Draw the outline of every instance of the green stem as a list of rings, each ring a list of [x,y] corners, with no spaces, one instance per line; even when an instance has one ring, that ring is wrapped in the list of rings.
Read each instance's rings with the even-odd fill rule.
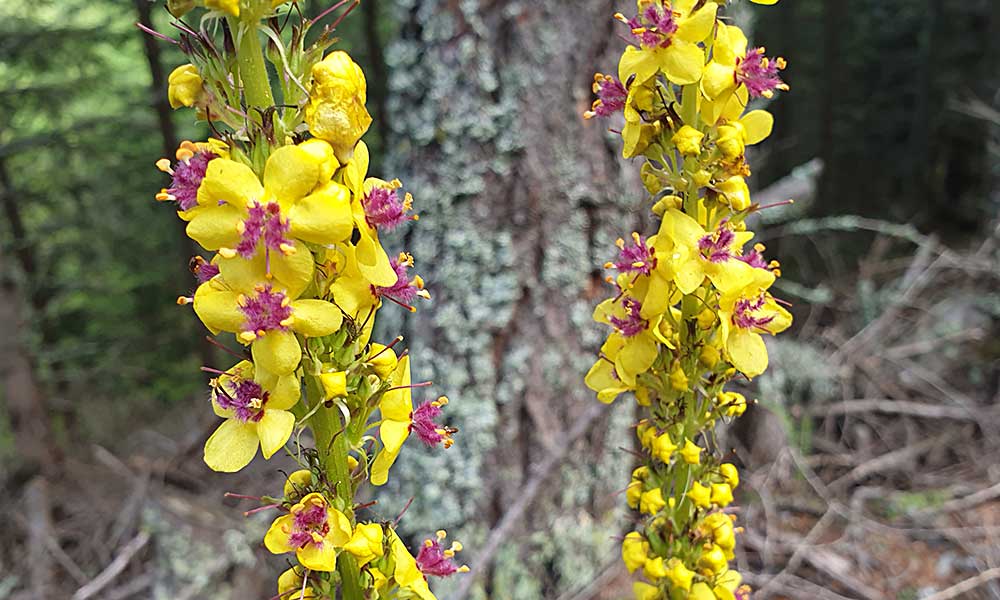
[[[266,109],[274,105],[271,87],[259,37],[256,28],[256,22],[240,21],[238,25],[239,39],[237,51],[240,79],[242,83],[248,110],[255,108]]]
[[[353,522],[353,488],[348,467],[348,447],[346,427],[341,421],[338,410],[321,408],[310,420],[315,437],[320,460],[330,481],[336,482],[337,497],[344,507],[344,511]],[[338,558],[338,568],[342,582],[342,596],[344,600],[364,600],[360,582],[360,571],[352,555],[343,551]],[[306,381],[307,394],[318,402],[322,401],[322,388],[317,378],[312,376],[307,376]]]

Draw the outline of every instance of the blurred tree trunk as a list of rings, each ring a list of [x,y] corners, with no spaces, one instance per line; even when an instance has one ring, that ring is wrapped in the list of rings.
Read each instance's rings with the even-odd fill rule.
[[[605,132],[609,122],[585,122],[580,116],[591,104],[593,71],[615,72],[622,43],[616,36],[613,1],[582,0],[569,6],[563,0],[454,2],[446,0],[397,0],[394,7],[403,20],[400,40],[386,51],[390,75],[388,110],[391,126],[384,146],[390,150],[385,176],[399,176],[413,193],[421,220],[408,230],[403,244],[385,235],[391,251],[412,250],[434,300],[416,315],[405,317],[405,333],[414,357],[415,378],[435,380],[436,390],[454,397],[445,414],[460,430],[455,447],[429,457],[409,456],[397,470],[398,496],[418,495],[402,525],[422,536],[439,527],[460,525],[471,561],[485,535],[519,494],[531,467],[558,446],[580,412],[596,400],[582,383],[604,333],[590,321],[594,304],[610,292],[598,268],[615,253],[614,240],[639,226],[638,166],[620,160],[620,141]],[[618,560],[613,518],[622,516],[620,490],[628,481],[630,456],[613,449],[629,443],[630,410],[626,407],[599,422],[548,486],[483,578],[486,593],[498,598],[553,598],[586,583],[600,566]],[[398,322],[384,318],[384,337],[396,334]]]

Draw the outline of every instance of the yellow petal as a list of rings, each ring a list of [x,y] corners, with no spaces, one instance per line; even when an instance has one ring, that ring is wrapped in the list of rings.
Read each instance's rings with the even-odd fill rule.
[[[334,173],[341,166],[335,155],[332,147],[325,141],[318,138],[312,138],[298,145],[299,148],[307,152],[313,156],[319,165],[319,181],[321,184],[329,181]]]
[[[771,134],[774,120],[772,115],[768,112],[764,110],[755,110],[748,113],[738,120],[743,126],[745,130],[745,144],[750,145],[756,144],[767,138]]]
[[[384,420],[380,426],[379,434],[387,452],[391,454],[396,454],[409,435],[409,418],[405,421]]]
[[[351,195],[348,188],[335,182],[328,182],[314,192],[295,202],[289,212],[290,236],[309,242],[325,245],[342,242],[350,238],[354,224],[351,211]]]
[[[320,169],[320,162],[315,155],[296,146],[283,146],[274,151],[268,159],[264,171],[264,187],[268,196],[276,198],[283,209],[290,206],[292,202],[309,194],[319,181]]]
[[[363,196],[363,185],[366,178],[369,165],[369,151],[367,146],[364,141],[359,141],[355,147],[353,155],[344,168],[343,179],[344,184],[351,190],[353,194],[359,197]]]
[[[345,514],[338,510],[333,508],[328,508],[328,521],[331,528],[325,537],[325,541],[337,547],[343,547],[350,539],[352,535],[352,529],[351,522]]]
[[[310,543],[301,548],[296,551],[296,555],[300,564],[306,568],[323,572],[331,572],[336,570],[337,549],[334,545],[324,541],[319,544]]]
[[[726,343],[726,350],[733,365],[748,377],[752,378],[764,372],[768,365],[768,356],[766,347],[760,334],[737,327],[730,330]]]
[[[337,306],[324,300],[314,299],[305,299],[291,302],[293,319],[292,329],[308,337],[320,337],[332,334],[340,329],[343,319],[343,314]]]
[[[271,272],[276,281],[276,287],[284,288],[289,297],[296,298],[305,290],[312,281],[315,263],[313,256],[306,245],[302,241],[294,240],[292,245],[295,250],[292,254],[286,255],[280,252],[271,252]]]
[[[290,514],[286,514],[275,519],[265,535],[264,542],[266,548],[271,552],[275,554],[281,554],[293,551],[296,549],[289,545],[289,533],[292,529],[295,517]]]
[[[356,249],[357,267],[361,273],[371,284],[382,287],[393,286],[397,280],[396,271],[392,268],[388,255],[375,236],[365,228],[361,228],[360,237]]]
[[[231,258],[226,258],[219,256],[216,262],[223,280],[235,291],[249,295],[253,294],[256,287],[265,279],[266,272],[263,249],[259,249],[250,259],[245,259],[237,255]]]
[[[697,11],[681,21],[674,35],[674,40],[678,39],[693,43],[700,42],[704,40],[711,34],[716,22],[716,13],[719,6],[714,2],[707,2]]]
[[[213,471],[231,473],[239,471],[250,463],[256,454],[259,444],[255,423],[243,423],[236,419],[226,419],[207,440],[204,449],[204,461]]]
[[[647,331],[626,339],[626,345],[619,354],[622,366],[626,372],[632,375],[638,375],[648,370],[656,358],[658,351],[657,344],[651,334]]]
[[[284,410],[265,409],[263,417],[257,424],[257,432],[260,442],[263,458],[268,459],[287,442],[294,428],[295,418],[292,413]]]
[[[245,317],[239,309],[238,302],[239,293],[222,289],[212,280],[211,280],[200,285],[195,292],[193,306],[196,314],[209,330],[216,334],[220,331],[236,332],[241,330],[245,321]]]
[[[263,189],[257,177],[249,166],[232,160],[218,158],[209,162],[206,170],[206,174],[198,190],[197,197],[199,205],[214,206],[220,202],[224,202],[240,209],[250,206],[254,201],[260,201],[263,194]]]
[[[655,54],[651,51],[641,50],[634,46],[627,46],[622,55],[619,64],[619,80],[624,83],[634,74],[636,77],[632,85],[640,85],[655,75],[658,68],[658,63]]]
[[[401,388],[385,392],[379,402],[379,408],[383,419],[405,422],[409,422],[412,409],[411,389],[407,387],[411,383],[410,374],[409,356],[405,356],[400,360],[393,378],[393,386]]]
[[[737,83],[735,79],[735,70],[733,66],[721,64],[713,61],[708,64],[704,70],[700,85],[703,93],[710,100],[722,99],[727,93],[730,93],[736,89]]]
[[[240,242],[240,235],[237,229],[237,224],[245,217],[245,211],[227,204],[222,206],[206,207],[196,211],[189,211],[193,215],[186,227],[186,234],[207,250],[215,251],[223,247],[233,248]]]
[[[376,456],[371,468],[370,482],[375,486],[379,486],[384,485],[387,481],[388,472],[398,455],[398,449],[395,453],[384,449]]]
[[[705,66],[705,57],[704,52],[699,46],[677,39],[666,49],[658,50],[661,69],[671,82],[681,85],[685,85],[695,83],[699,81]]]
[[[285,331],[270,331],[260,338],[253,341],[251,348],[253,361],[262,368],[277,375],[286,375],[295,371],[301,359],[301,349],[298,341],[292,332]]]

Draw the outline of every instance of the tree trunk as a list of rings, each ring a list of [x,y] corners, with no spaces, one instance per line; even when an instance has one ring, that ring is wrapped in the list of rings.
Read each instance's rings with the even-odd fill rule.
[[[415,378],[434,380],[436,391],[453,397],[445,416],[460,429],[455,447],[429,456],[414,447],[395,471],[395,498],[418,497],[402,525],[421,537],[437,528],[461,524],[469,560],[476,559],[476,547],[519,495],[531,467],[557,448],[576,418],[597,399],[582,383],[605,333],[590,320],[593,306],[611,292],[599,267],[615,254],[614,240],[636,229],[644,219],[636,164],[620,160],[620,140],[606,132],[608,122],[585,122],[580,116],[591,104],[593,71],[614,72],[623,43],[616,37],[613,1],[503,1],[396,0],[397,14],[403,15],[402,39],[388,49],[389,87],[388,177],[399,176],[413,193],[421,220],[407,230],[404,241],[385,236],[390,251],[411,250],[434,298],[428,307],[406,318],[403,330],[413,354]],[[611,536],[622,529],[624,499],[615,493],[628,482],[630,457],[615,448],[630,445],[631,410],[620,405],[579,442],[486,572],[479,573],[487,595],[498,598],[552,598],[586,584],[600,566],[617,561],[618,546]],[[384,338],[399,332],[399,318],[381,317]]]

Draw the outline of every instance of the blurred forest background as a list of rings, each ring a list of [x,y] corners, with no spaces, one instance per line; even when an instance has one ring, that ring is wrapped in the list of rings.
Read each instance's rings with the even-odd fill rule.
[[[744,467],[741,566],[760,598],[1000,598],[1000,269],[997,225],[1000,195],[1000,3],[993,0],[786,0],[773,7],[740,6],[735,16],[771,54],[788,57],[790,92],[771,102],[776,132],[751,158],[759,203],[796,198],[795,206],[764,212],[757,229],[785,269],[777,290],[795,304],[796,328],[771,345],[773,370],[747,388],[761,403],[724,437]],[[414,192],[421,221],[395,240],[412,252],[435,300],[417,314],[384,318],[381,336],[407,335],[417,378],[430,379],[454,400],[448,414],[460,431],[456,446],[437,455],[411,448],[376,510],[393,519],[410,496],[416,497],[402,522],[414,542],[443,526],[465,543],[473,574],[438,588],[441,598],[552,599],[623,598],[631,594],[613,533],[628,526],[620,494],[632,468],[629,401],[604,409],[581,384],[600,339],[589,311],[605,291],[598,267],[612,255],[616,236],[652,227],[637,185],[638,164],[624,162],[605,122],[583,122],[594,70],[612,71],[622,44],[612,13],[632,11],[631,2],[606,0],[365,0],[338,32],[368,76],[374,175],[399,176]],[[0,598],[268,598],[282,561],[260,548],[267,515],[248,518],[221,493],[277,490],[285,463],[277,459],[231,477],[211,473],[201,463],[201,446],[215,424],[199,365],[221,366],[196,319],[172,300],[194,286],[186,265],[193,252],[172,210],[152,200],[165,181],[152,164],[184,139],[203,139],[209,132],[186,112],[175,116],[166,103],[165,77],[183,58],[172,46],[139,35],[136,20],[172,34],[163,3],[115,0],[3,0],[0,9],[0,476]],[[299,0],[304,13],[316,14],[330,2]]]

